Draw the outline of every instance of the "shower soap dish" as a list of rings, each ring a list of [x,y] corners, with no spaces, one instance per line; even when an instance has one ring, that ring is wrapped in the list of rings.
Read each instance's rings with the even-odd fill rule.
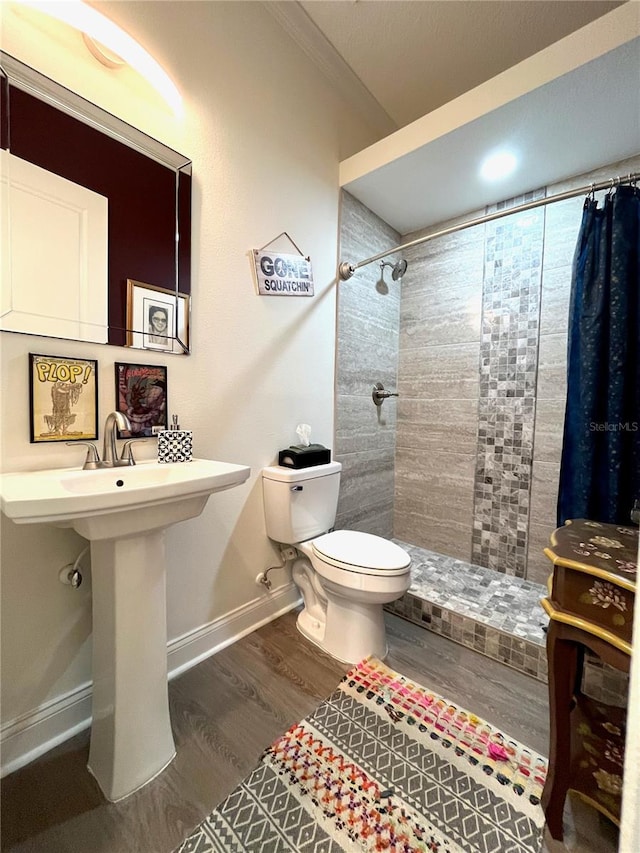
[[[188,462],[192,460],[192,430],[180,430],[177,415],[173,415],[171,424],[168,430],[164,430],[158,433],[158,463]]]

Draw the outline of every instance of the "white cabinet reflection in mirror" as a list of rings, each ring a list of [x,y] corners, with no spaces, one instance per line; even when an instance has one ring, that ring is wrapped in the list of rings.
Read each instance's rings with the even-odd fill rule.
[[[108,199],[99,194],[0,149],[1,166],[2,274],[0,285],[0,329],[25,332],[63,338],[86,339],[98,342],[107,342]]]

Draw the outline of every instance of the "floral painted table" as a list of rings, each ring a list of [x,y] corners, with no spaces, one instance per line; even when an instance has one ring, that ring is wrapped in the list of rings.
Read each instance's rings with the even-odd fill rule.
[[[549,831],[554,839],[563,840],[562,816],[567,792],[571,789],[619,825],[626,721],[625,709],[595,701],[581,692],[585,648],[590,650],[611,666],[629,673],[638,552],[638,528],[575,519],[552,533],[550,546],[544,551],[555,567],[549,582],[550,592],[541,604],[550,618],[547,640],[550,707],[550,752],[549,771],[542,800]]]

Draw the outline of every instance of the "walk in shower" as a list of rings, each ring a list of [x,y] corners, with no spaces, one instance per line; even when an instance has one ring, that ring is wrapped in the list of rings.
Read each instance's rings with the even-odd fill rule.
[[[374,262],[339,284],[335,455],[344,465],[337,525],[392,537],[411,546],[414,563],[414,586],[396,606],[397,612],[539,678],[545,679],[544,630],[546,618],[538,604],[552,567],[542,552],[555,526],[566,386],[565,371],[571,267],[585,198],[581,196],[513,214],[434,239],[385,258],[394,264],[403,258],[409,263],[403,278],[396,281]],[[342,193],[340,260],[356,262],[456,223],[443,223],[421,232],[400,235],[349,194]],[[464,221],[640,169],[638,156],[466,215]],[[374,407],[371,392],[377,381],[400,396]]]

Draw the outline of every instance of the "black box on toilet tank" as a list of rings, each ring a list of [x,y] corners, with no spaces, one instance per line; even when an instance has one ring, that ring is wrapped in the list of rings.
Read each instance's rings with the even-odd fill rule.
[[[308,446],[292,446],[279,452],[278,463],[281,466],[297,469],[315,466],[325,464],[331,462],[331,450],[319,444],[311,444]]]

